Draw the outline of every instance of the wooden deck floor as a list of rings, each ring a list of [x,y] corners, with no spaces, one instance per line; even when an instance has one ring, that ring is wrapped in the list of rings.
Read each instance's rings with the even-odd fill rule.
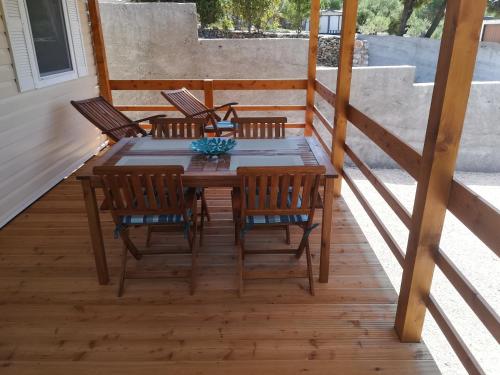
[[[316,297],[309,296],[305,279],[247,281],[244,298],[239,299],[236,294],[235,263],[229,195],[229,190],[208,190],[209,205],[214,219],[207,227],[205,245],[201,248],[199,285],[195,295],[190,297],[186,281],[169,279],[128,280],[123,298],[115,297],[120,257],[120,242],[112,237],[113,226],[108,214],[102,215],[112,283],[108,286],[98,286],[96,279],[80,186],[72,177],[59,185],[0,231],[0,374],[244,374],[360,374],[373,373],[396,374],[433,374],[439,371],[424,344],[403,344],[399,342],[393,328],[396,294],[377,259],[343,200],[336,200],[331,261],[331,278],[328,284],[316,284]],[[248,269],[259,273],[263,262],[286,273],[290,267],[297,267],[293,260],[282,256],[248,257]],[[183,256],[155,257],[140,262],[138,272],[170,265],[188,265]],[[184,244],[182,236],[174,237],[158,234],[153,238],[154,246],[176,247]],[[252,238],[261,245],[284,240],[281,232],[267,234],[259,232]],[[315,274],[318,270],[319,229],[312,237]],[[299,233],[293,230],[292,239],[298,240]]]

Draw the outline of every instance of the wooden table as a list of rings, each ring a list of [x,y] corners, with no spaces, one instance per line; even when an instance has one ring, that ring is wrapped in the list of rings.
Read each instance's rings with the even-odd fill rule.
[[[326,169],[324,184],[324,190],[320,263],[320,269],[319,282],[328,283],[331,228],[333,211],[333,180],[338,177],[329,157],[314,137],[289,137],[281,141],[295,144],[294,149],[288,149],[262,150],[262,140],[256,139],[250,142],[256,142],[256,149],[234,150],[229,154],[224,155],[213,161],[207,161],[206,158],[187,149],[161,149],[149,150],[133,148],[140,142],[144,142],[144,138],[125,138],[114,145],[104,154],[91,160],[76,173],[77,179],[81,180],[88,219],[89,229],[96,265],[98,280],[100,284],[107,284],[109,280],[108,269],[99,216],[99,208],[94,189],[102,187],[101,179],[93,174],[93,167],[103,165],[115,165],[122,157],[143,156],[189,156],[191,159],[183,177],[183,186],[194,187],[233,187],[238,185],[239,181],[236,175],[236,171],[230,169],[231,155],[288,156],[300,156],[304,165],[324,165]],[[176,142],[174,139],[167,142]]]

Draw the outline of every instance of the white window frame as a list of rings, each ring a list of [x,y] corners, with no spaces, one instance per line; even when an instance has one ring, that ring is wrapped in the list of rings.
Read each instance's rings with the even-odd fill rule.
[[[19,0],[20,11],[25,35],[29,41],[27,44],[30,63],[32,68],[34,84],[35,88],[41,88],[67,81],[77,79],[78,75],[73,42],[71,30],[71,26],[69,22],[69,16],[67,6],[67,0],[61,0],[63,11],[64,22],[70,56],[72,68],[70,71],[53,74],[41,77],[38,64],[31,25],[27,8],[26,0]]]

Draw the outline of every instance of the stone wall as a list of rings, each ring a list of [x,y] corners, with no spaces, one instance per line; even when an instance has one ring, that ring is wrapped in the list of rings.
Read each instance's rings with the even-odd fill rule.
[[[440,45],[440,41],[436,39],[388,36],[361,35],[357,38],[365,40],[369,43],[369,66],[392,66],[409,65],[416,66],[416,82],[434,82]],[[474,81],[500,81],[500,43],[481,42],[478,53],[474,75]]]
[[[253,39],[276,38],[299,39],[308,39],[308,34],[286,33],[260,32],[254,32],[250,33],[238,31],[215,29],[199,29],[198,34],[199,38],[208,39]],[[338,58],[340,46],[340,37],[332,35],[320,35],[318,45],[318,55],[317,62],[319,66],[338,67]],[[368,66],[368,41],[357,39],[355,46],[354,57],[353,66]]]
[[[273,38],[269,39],[198,39],[196,24],[196,12],[193,4],[152,3],[118,5],[102,4],[101,11],[111,79],[304,79],[307,74],[307,56],[308,44],[306,39]],[[416,67],[411,66],[389,67],[359,67],[353,69],[351,103],[417,149],[421,150],[424,139],[433,88],[433,83],[415,84]],[[493,172],[500,172],[500,128],[497,123],[500,116],[500,82],[475,82],[472,87],[458,162],[458,170]],[[305,101],[305,90],[283,91],[215,91],[215,103],[223,103],[233,101],[248,105],[277,104],[304,105]],[[351,125],[348,132],[348,143],[371,167],[395,167],[394,163],[379,149]],[[114,93],[115,104],[167,104],[158,92],[129,91]],[[334,91],[336,84],[337,68],[319,67],[317,78]],[[304,113],[295,111],[284,113],[247,113],[251,116],[266,115],[286,115],[290,122],[304,122]],[[329,120],[333,119],[333,109],[316,95],[317,105]],[[322,130],[322,124],[316,123],[329,144],[329,134]],[[200,97],[204,96],[202,92],[195,92]]]

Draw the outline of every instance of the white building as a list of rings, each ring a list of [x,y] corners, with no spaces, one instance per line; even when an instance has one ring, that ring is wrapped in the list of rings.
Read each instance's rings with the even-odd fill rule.
[[[332,35],[340,34],[342,21],[342,10],[321,10],[319,33],[322,34],[334,34]],[[305,24],[304,30],[309,30],[309,20],[307,20]]]

